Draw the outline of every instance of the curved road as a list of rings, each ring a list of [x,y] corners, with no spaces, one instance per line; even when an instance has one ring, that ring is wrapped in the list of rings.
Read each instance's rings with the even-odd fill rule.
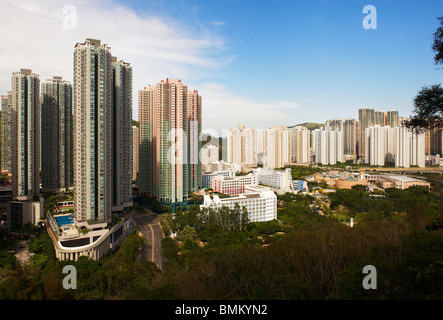
[[[163,235],[163,231],[159,222],[158,215],[152,212],[147,213],[137,210],[135,213],[134,218],[140,227],[140,231],[142,235],[147,241],[146,243],[142,244],[140,252],[137,258],[138,261],[149,260],[155,263],[156,266],[162,271],[163,265],[162,243]]]

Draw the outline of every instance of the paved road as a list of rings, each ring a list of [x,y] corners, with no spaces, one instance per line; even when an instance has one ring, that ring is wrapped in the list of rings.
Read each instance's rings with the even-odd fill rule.
[[[140,211],[137,211],[134,218],[140,227],[140,231],[147,242],[142,245],[138,258],[137,256],[138,261],[147,260],[154,262],[161,271],[163,267],[163,260],[162,247],[161,242],[163,238],[163,231],[159,222],[158,215],[152,212],[147,214]]]

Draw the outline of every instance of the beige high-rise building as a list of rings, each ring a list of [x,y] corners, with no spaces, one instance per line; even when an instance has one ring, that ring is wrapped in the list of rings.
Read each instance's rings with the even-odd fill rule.
[[[375,110],[370,108],[363,108],[358,110],[359,114],[359,128],[357,146],[357,154],[359,158],[363,158],[364,160],[366,147],[365,146],[365,129],[375,124]]]
[[[325,123],[325,129],[326,131],[335,130],[343,131],[343,121],[340,119],[333,119],[331,120],[327,120]]]
[[[296,163],[309,163],[310,161],[311,139],[310,130],[304,127],[298,127],[290,128],[289,130],[291,137],[290,145],[291,155],[291,162]]]
[[[56,76],[51,79],[45,80],[41,85],[41,104],[42,116],[41,120],[42,152],[43,156],[41,160],[42,164],[41,174],[42,178],[42,187],[43,191],[64,191],[73,187],[73,142],[72,95],[72,86],[70,82]]]
[[[271,128],[263,130],[263,169],[272,169],[283,168],[285,164],[291,162],[291,144],[290,133],[287,127],[283,127],[280,125],[275,125]]]
[[[197,90],[191,90],[178,79],[166,79],[154,86],[146,87],[139,91],[139,112],[140,148],[139,193],[152,195],[160,202],[171,207],[173,213],[176,207],[181,205],[187,200],[189,193],[197,191],[201,186],[201,166],[200,155],[201,143],[200,139],[202,115],[202,100]]]
[[[104,222],[111,222],[111,215],[112,191],[111,185],[112,171],[112,126],[112,80],[112,57],[110,49],[106,44],[101,44],[101,40],[87,39],[84,43],[76,43],[74,51],[74,177],[74,193],[75,207],[74,211],[77,221]]]
[[[35,196],[40,195],[40,177],[39,173],[40,165],[40,118],[41,113],[40,96],[40,83],[39,76],[28,69],[21,69],[21,72],[14,72],[12,78],[12,97],[11,110],[12,114],[11,123],[12,171],[12,195],[14,200],[30,200]]]
[[[440,125],[436,125],[435,127],[431,129],[427,129],[425,132],[425,151],[426,155],[438,155],[442,156],[443,154],[443,122],[440,120],[436,119],[435,122],[440,122]]]
[[[243,165],[250,166],[257,166],[257,130],[252,128],[245,128],[244,124],[239,124],[237,128],[228,129],[227,136],[227,162],[234,163],[243,166]]]
[[[393,128],[400,126],[399,112],[396,110],[386,111],[386,121],[385,125],[389,126]]]
[[[358,127],[358,123],[359,122],[354,119],[346,119],[345,118],[343,127],[344,137],[344,154],[350,156],[356,156],[357,154],[357,143]]]

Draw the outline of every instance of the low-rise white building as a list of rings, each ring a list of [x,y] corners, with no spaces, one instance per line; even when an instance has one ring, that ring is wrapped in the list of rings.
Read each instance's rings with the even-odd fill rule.
[[[290,168],[283,170],[279,170],[258,168],[253,170],[253,174],[256,175],[258,184],[270,187],[284,191],[288,191],[293,190],[292,177]]]
[[[218,210],[225,206],[230,209],[234,209],[237,203],[241,208],[245,207],[248,213],[248,218],[250,222],[262,222],[277,219],[277,197],[274,192],[268,188],[261,186],[245,186],[245,192],[235,197],[225,198],[220,198],[215,194],[212,199],[209,195],[205,195],[203,204],[199,207],[204,208],[209,208],[214,210]]]

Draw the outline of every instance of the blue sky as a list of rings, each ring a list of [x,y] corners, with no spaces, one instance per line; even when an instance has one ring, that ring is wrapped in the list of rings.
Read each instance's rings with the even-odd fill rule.
[[[292,125],[304,122],[321,122],[334,118],[358,118],[358,108],[369,107],[384,111],[395,109],[403,116],[408,116],[412,110],[412,100],[422,86],[443,82],[443,70],[438,70],[433,63],[432,36],[439,24],[437,17],[443,16],[443,1],[396,1],[390,0],[376,1],[340,0],[270,1],[221,0],[213,1],[120,1],[103,0],[94,2],[86,1],[39,1],[37,5],[30,1],[6,1],[0,12],[0,22],[11,23],[11,16],[21,16],[33,21],[40,34],[55,26],[60,29],[63,5],[72,4],[77,8],[78,24],[76,30],[59,30],[47,45],[61,48],[51,63],[30,57],[24,41],[12,44],[15,54],[6,56],[7,62],[0,63],[0,93],[5,94],[11,72],[28,67],[43,75],[46,71],[49,76],[55,62],[64,78],[72,80],[72,51],[76,42],[83,42],[86,37],[97,38],[110,45],[114,54],[132,64],[134,68],[134,118],[137,119],[137,90],[166,78],[181,78],[190,88],[199,90],[203,98],[203,127],[219,131],[244,123],[247,127],[266,128],[275,124]],[[362,12],[365,5],[374,5],[377,11],[377,30],[365,30],[361,22],[367,14]],[[11,43],[7,45],[2,41],[0,52],[10,51]],[[41,57],[51,54],[39,52]]]
[[[234,94],[271,103],[280,100],[297,102],[301,105],[290,113],[293,117],[286,119],[285,124],[292,124],[305,121],[324,121],[330,118],[357,117],[357,109],[361,107],[372,107],[382,110],[398,109],[403,116],[408,116],[412,108],[412,99],[422,86],[441,81],[443,77],[443,70],[437,70],[433,64],[432,35],[438,26],[437,16],[443,15],[443,1],[437,1],[275,1],[159,1],[147,8],[138,1],[133,2],[133,7],[152,15],[158,12],[183,21],[198,32],[200,25],[206,26],[225,40],[226,55],[231,55],[233,60],[206,80],[223,83]],[[370,4],[377,8],[377,30],[365,30],[362,25],[362,20],[367,15],[362,12],[363,7]]]

